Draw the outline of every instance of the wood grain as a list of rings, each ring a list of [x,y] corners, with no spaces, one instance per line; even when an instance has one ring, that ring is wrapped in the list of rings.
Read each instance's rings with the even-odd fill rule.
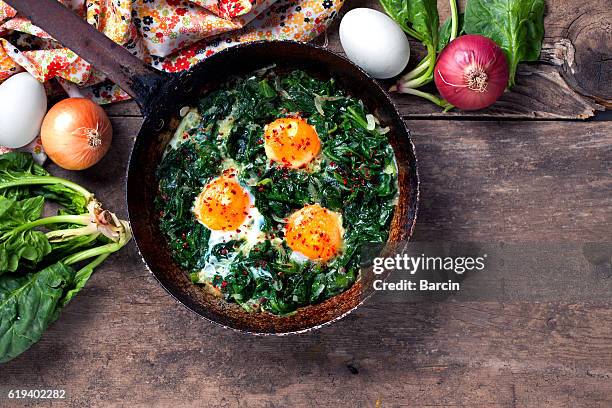
[[[67,406],[130,406],[277,407],[397,406],[566,407],[606,407],[612,405],[612,304],[449,302],[408,304],[377,296],[346,319],[321,330],[290,337],[257,337],[232,332],[200,319],[169,297],[143,266],[133,243],[108,261],[39,342],[22,356],[1,367],[0,389],[48,386],[67,389]],[[448,121],[409,120],[419,158],[423,191],[416,238],[431,240],[599,241],[609,239],[612,228],[612,123]],[[116,136],[109,155],[93,169],[68,176],[95,191],[105,204],[125,216],[123,180],[129,148],[139,128],[140,118],[112,118]],[[24,406],[7,402],[0,397],[1,406]]]
[[[428,302],[409,304],[378,295],[343,321],[303,335],[287,337],[255,337],[232,332],[200,319],[168,296],[144,267],[133,242],[104,265],[37,345],[0,369],[0,388],[66,388],[66,406],[257,407],[608,407],[612,405],[612,303],[566,303]],[[414,239],[431,240],[588,242],[612,239],[612,122],[543,121],[530,119],[582,119],[611,104],[610,6],[603,0],[547,0],[545,45],[538,63],[521,65],[517,86],[489,110],[473,113],[451,112],[445,115],[429,103],[406,95],[393,98],[410,126],[420,163],[422,198]],[[116,135],[109,156],[91,170],[68,174],[51,167],[51,171],[65,175],[93,190],[106,205],[125,217],[124,180],[129,151],[141,123],[140,112],[133,101],[109,106]],[[351,0],[342,11],[361,6],[377,7],[376,0]],[[335,26],[328,32],[329,48],[340,52]],[[0,406],[57,405],[49,403],[10,403],[0,394]],[[447,0],[439,0],[443,18],[448,15]],[[413,65],[421,50],[415,43]]]

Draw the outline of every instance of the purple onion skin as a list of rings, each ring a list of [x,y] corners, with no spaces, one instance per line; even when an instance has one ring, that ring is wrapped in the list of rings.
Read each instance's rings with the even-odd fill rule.
[[[434,81],[441,96],[454,106],[462,110],[477,110],[485,108],[496,102],[504,92],[508,84],[509,72],[507,60],[503,51],[495,42],[488,38],[480,35],[465,35],[457,38],[447,45],[439,56],[434,71]]]

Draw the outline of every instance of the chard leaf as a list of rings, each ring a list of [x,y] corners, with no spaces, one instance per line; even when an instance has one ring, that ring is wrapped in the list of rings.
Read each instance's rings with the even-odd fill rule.
[[[481,34],[494,40],[504,51],[508,60],[510,74],[509,87],[514,86],[516,70],[520,61],[534,61],[538,59],[540,53],[544,32],[543,18],[545,5],[543,0],[469,0],[466,7],[464,29],[467,34]]]
[[[0,363],[11,360],[26,350],[33,344],[38,341],[49,325],[57,319],[65,293],[72,284],[75,273],[73,269],[61,263],[56,263],[39,272],[17,277],[13,276],[0,276]]]

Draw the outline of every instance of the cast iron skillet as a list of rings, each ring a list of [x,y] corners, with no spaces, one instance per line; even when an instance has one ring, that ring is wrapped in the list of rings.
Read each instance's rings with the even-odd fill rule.
[[[410,237],[415,223],[419,194],[417,163],[409,133],[393,104],[378,84],[350,61],[319,47],[293,42],[259,42],[232,47],[213,56],[181,75],[167,75],[154,70],[111,41],[55,0],[4,0],[63,44],[91,63],[136,99],[144,115],[145,119],[131,154],[127,178],[127,205],[135,239],[144,262],[165,289],[181,303],[204,318],[230,328],[252,333],[267,334],[283,334],[305,331],[339,319],[355,308],[372,292],[371,287],[361,278],[347,291],[322,303],[302,308],[290,316],[276,316],[265,313],[248,313],[239,306],[225,302],[203,289],[191,283],[186,273],[173,262],[158,225],[154,202],[157,190],[155,172],[165,147],[178,123],[181,108],[192,103],[205,92],[219,86],[231,76],[249,73],[257,69],[274,64],[282,70],[302,69],[316,76],[336,78],[340,86],[354,96],[360,98],[385,126],[390,126],[389,138],[396,155],[399,171],[400,199],[391,224],[390,241],[406,240]]]

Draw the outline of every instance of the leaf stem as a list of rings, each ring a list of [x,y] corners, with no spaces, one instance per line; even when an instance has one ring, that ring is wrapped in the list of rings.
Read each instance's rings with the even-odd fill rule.
[[[402,93],[418,96],[426,99],[441,107],[446,111],[447,111],[455,107],[443,99],[429,93],[421,91],[411,88],[405,88],[407,89],[402,89]]]
[[[78,184],[62,178],[51,176],[29,176],[27,177],[21,177],[17,180],[13,181],[0,183],[0,190],[15,187],[29,185],[38,185],[61,184],[79,193],[89,200],[93,195],[93,194]]]
[[[125,242],[115,242],[88,249],[69,256],[62,261],[67,265],[71,265],[93,257],[104,255],[108,255],[119,250],[124,246]]]
[[[61,215],[48,217],[29,222],[21,225],[10,231],[7,231],[0,239],[0,240],[4,239],[8,235],[13,235],[23,231],[31,229],[40,226],[51,224],[66,223],[82,225],[85,226],[90,224],[90,218],[88,214],[84,214],[82,215]]]
[[[417,77],[424,71],[428,68],[430,63],[430,59],[428,57],[424,57],[415,68],[404,75],[400,80],[403,81],[408,81]]]
[[[433,45],[427,45],[427,50],[428,54],[426,58],[428,62],[426,66],[427,69],[425,73],[415,78],[408,81],[402,83],[398,88],[400,91],[405,88],[417,88],[426,84],[432,81],[433,77],[433,72],[435,67],[436,57],[436,51]]]
[[[450,0],[451,16],[451,31],[450,36],[449,43],[453,41],[457,36],[458,32],[458,12],[456,0]]]

